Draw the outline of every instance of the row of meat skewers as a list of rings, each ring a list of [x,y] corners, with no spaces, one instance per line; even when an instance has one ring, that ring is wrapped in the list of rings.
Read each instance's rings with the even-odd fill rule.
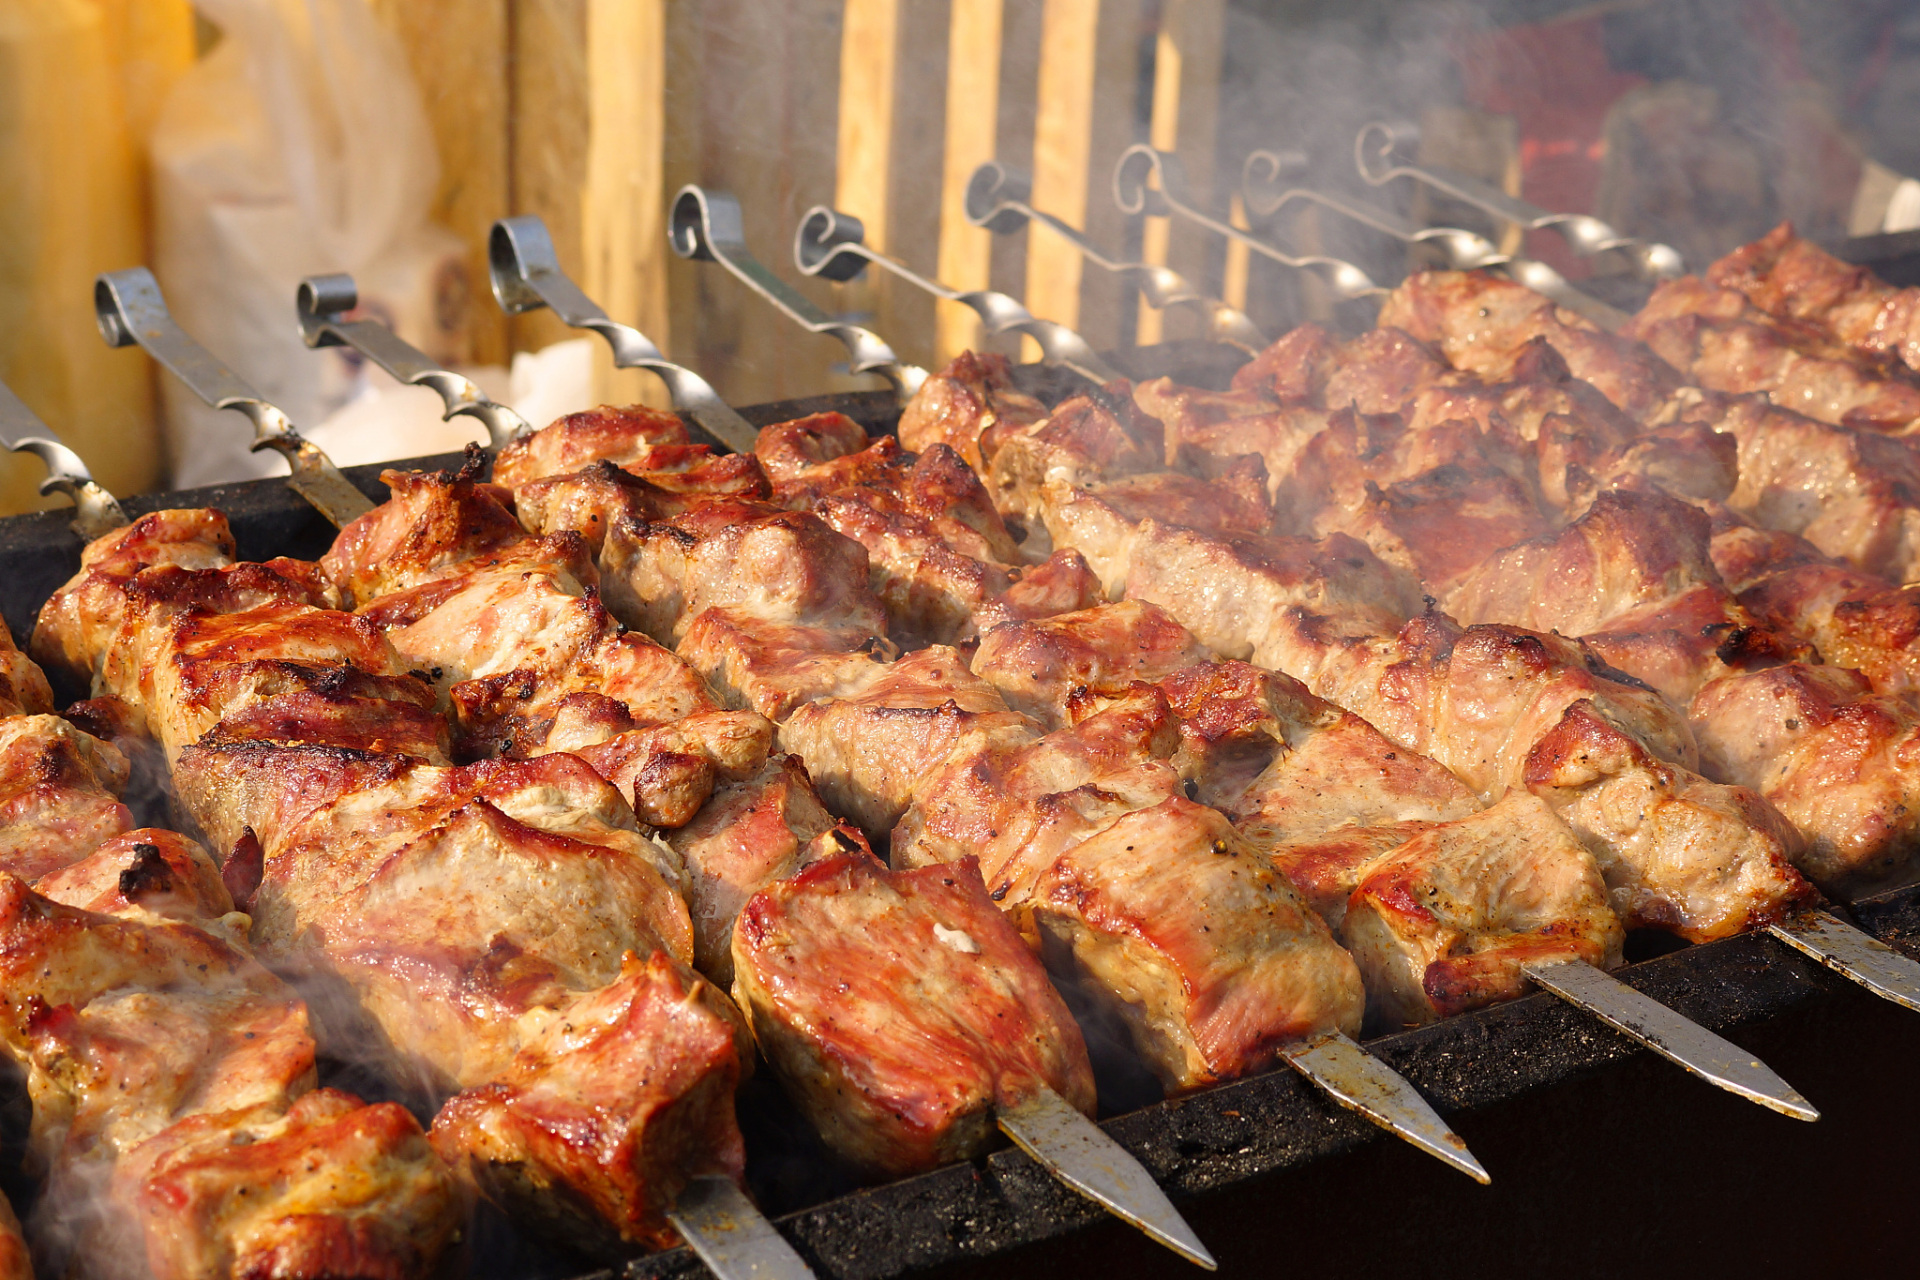
[[[1752,526],[1745,435],[1818,428],[1769,406],[1634,377],[1658,362],[1498,281],[1441,275],[1410,280],[1362,340],[1297,331],[1245,370],[1234,393],[1114,384],[1049,410],[1012,389],[1002,363],[968,356],[920,388],[895,441],[828,414],[760,432],[753,455],[710,454],[673,417],[634,409],[575,415],[503,448],[491,476],[388,474],[395,498],[349,525],[321,563],[239,564],[214,513],[154,513],[90,545],[83,570],[44,610],[33,652],[106,696],[72,714],[107,740],[158,742],[182,807],[222,856],[218,885],[251,915],[248,945],[305,993],[326,1044],[372,1046],[388,1074],[446,1103],[353,1191],[297,1215],[323,1235],[350,1218],[394,1274],[409,1274],[451,1231],[454,1177],[579,1240],[659,1244],[690,1177],[740,1174],[731,1090],[757,1047],[833,1147],[877,1174],[917,1169],[977,1151],[1003,1114],[1046,1094],[1092,1106],[1089,1048],[1136,1054],[1171,1092],[1201,1087],[1361,1031],[1434,1019],[1594,965],[1616,965],[1628,925],[1704,940],[1783,919],[1815,897],[1796,862],[1838,895],[1901,880],[1911,838],[1882,799],[1904,793],[1904,656],[1835,602],[1826,615],[1877,665],[1838,682],[1796,629],[1770,625],[1716,578],[1718,550],[1809,531]],[[1790,811],[1783,764],[1844,769],[1839,723],[1856,725],[1857,804]],[[1749,733],[1759,676],[1836,709],[1757,740]],[[1586,592],[1516,592],[1509,584],[1544,561]],[[1596,614],[1532,621],[1545,635],[1501,617],[1515,603]],[[1765,563],[1837,571],[1815,543]],[[258,1249],[246,1232],[209,1231],[200,1249]],[[198,1274],[171,1262],[143,1222],[155,1274]],[[28,1030],[14,1051],[53,1078]]]

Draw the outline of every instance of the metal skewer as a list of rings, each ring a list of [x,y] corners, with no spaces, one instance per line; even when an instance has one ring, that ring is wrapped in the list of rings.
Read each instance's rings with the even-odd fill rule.
[[[357,306],[357,287],[351,275],[339,273],[305,277],[297,289],[296,304],[302,336],[310,348],[345,346],[359,352],[404,384],[428,387],[439,394],[445,407],[444,420],[462,414],[478,419],[485,427],[495,450],[532,431],[530,424],[513,410],[494,401],[466,376],[443,368],[384,325],[372,320],[349,320],[344,317]]]
[[[0,444],[12,451],[36,454],[45,463],[49,473],[38,488],[42,496],[61,491],[69,496],[75,506],[71,525],[75,532],[88,541],[130,522],[115,497],[93,479],[85,463],[4,384],[0,382]]]
[[[1052,1176],[1199,1265],[1212,1268],[1214,1260],[1140,1163],[1100,1129],[1052,1091],[1044,1089],[1027,1103],[998,1114],[999,1126]],[[593,322],[575,324],[613,337],[626,328],[611,321],[558,266],[536,218],[513,219],[523,233],[529,224],[539,229],[538,241],[519,235],[520,252],[510,259],[492,254],[496,292],[505,293],[531,262],[539,268],[526,273],[538,281],[540,299],[570,299],[569,310],[559,313],[572,324],[571,315],[600,317]],[[689,1224],[676,1217],[675,1222],[710,1266],[720,1269],[706,1245],[695,1239]],[[751,452],[755,437],[751,427],[741,418],[742,452]],[[546,241],[546,254],[525,255],[529,242]],[[742,1211],[736,1206],[713,1211],[732,1220]],[[695,1230],[706,1220],[697,1213],[689,1220]],[[714,1242],[714,1249],[739,1247],[725,1242]]]
[[[666,1216],[709,1269],[722,1280],[812,1280],[815,1274],[733,1180],[713,1174],[691,1178]]]
[[[1055,1091],[1042,1085],[1034,1095],[1016,1106],[997,1111],[999,1129],[1057,1179],[1193,1263],[1211,1271],[1218,1268],[1214,1258],[1140,1163]]]
[[[1586,961],[1570,960],[1525,964],[1524,971],[1538,986],[1590,1013],[1646,1047],[1713,1084],[1790,1117],[1808,1121],[1817,1120],[1820,1114],[1809,1102],[1754,1056]]]
[[[1150,305],[1162,311],[1184,306],[1198,311],[1203,319],[1206,340],[1228,344],[1257,355],[1270,342],[1244,312],[1219,299],[1212,298],[1171,268],[1144,262],[1130,262],[1112,258],[1097,248],[1080,230],[1049,213],[1034,208],[1030,202],[1030,183],[1025,175],[992,160],[978,167],[971,175],[964,196],[964,213],[970,223],[998,234],[1013,234],[1034,221],[1068,242],[1090,262],[1135,284]]]
[[[252,449],[272,448],[286,456],[290,469],[289,485],[337,527],[373,510],[374,504],[352,485],[319,448],[303,438],[285,413],[268,402],[174,323],[156,280],[148,269],[138,267],[99,275],[95,285],[96,318],[103,337],[111,348],[138,344],[210,406],[244,413],[253,423],[257,434]]]
[[[1548,264],[1501,252],[1491,241],[1476,233],[1458,228],[1423,227],[1396,213],[1341,195],[1301,186],[1285,187],[1282,183],[1305,168],[1309,158],[1302,152],[1256,150],[1249,155],[1243,168],[1243,196],[1249,211],[1264,218],[1293,202],[1315,203],[1411,245],[1430,245],[1440,250],[1453,270],[1488,269],[1505,276],[1614,332],[1626,325],[1627,315],[1581,291]]]
[[[1136,144],[1123,153],[1116,167],[1113,182],[1114,199],[1122,212],[1131,215],[1168,216],[1176,214],[1294,269],[1309,271],[1321,277],[1339,299],[1381,298],[1390,291],[1374,282],[1360,267],[1346,261],[1321,255],[1294,255],[1283,251],[1251,233],[1223,222],[1195,206],[1188,195],[1183,169],[1176,156],[1161,152],[1147,144]]]
[[[1355,158],[1359,174],[1375,187],[1399,177],[1411,178],[1525,230],[1551,229],[1561,235],[1574,252],[1584,257],[1625,263],[1633,274],[1650,281],[1674,278],[1686,273],[1680,252],[1668,245],[1624,236],[1608,224],[1589,215],[1557,213],[1540,208],[1479,180],[1438,167],[1415,164],[1410,153],[1420,134],[1416,125],[1400,122],[1374,122],[1364,126],[1356,137]]]
[[[751,452],[758,433],[698,374],[665,358],[656,344],[635,327],[615,322],[561,270],[553,242],[542,219],[527,215],[496,221],[489,236],[490,279],[496,300],[508,314],[521,314],[548,306],[567,325],[596,332],[612,347],[616,368],[645,368],[665,382],[674,408],[693,418],[702,428],[737,452]]]
[[[1920,964],[1828,912],[1816,910],[1766,927],[1770,934],[1889,1001],[1920,1012]]]
[[[831,317],[764,266],[746,248],[739,202],[728,192],[688,184],[677,193],[669,215],[669,238],[675,253],[686,259],[716,262],[798,324],[812,332],[833,336],[847,348],[851,372],[881,374],[892,384],[897,398],[905,404],[928,378],[925,370],[900,360],[883,340],[866,328]]]
[[[870,263],[879,265],[933,295],[964,304],[977,313],[990,334],[1021,333],[1033,338],[1042,350],[1045,363],[1065,367],[1100,385],[1122,376],[1104,361],[1080,334],[1056,322],[1040,319],[1010,295],[993,290],[960,291],[917,273],[904,264],[864,245],[864,227],[858,218],[825,206],[815,206],[805,214],[796,232],[794,251],[795,265],[805,274],[844,283],[854,278]]]
[[[1338,1103],[1486,1186],[1491,1175],[1412,1084],[1345,1034],[1335,1031],[1281,1051],[1284,1061]]]

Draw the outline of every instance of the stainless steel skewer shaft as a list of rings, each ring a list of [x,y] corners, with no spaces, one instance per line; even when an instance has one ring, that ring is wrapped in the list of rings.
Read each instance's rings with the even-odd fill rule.
[[[1258,237],[1206,213],[1191,202],[1179,157],[1160,151],[1147,144],[1136,144],[1123,153],[1114,172],[1113,193],[1118,208],[1129,215],[1170,216],[1175,214],[1239,243],[1281,264],[1320,276],[1340,300],[1377,299],[1389,292],[1352,263],[1322,255],[1294,255],[1281,250]]]
[[[4,384],[0,382],[0,444],[12,451],[36,454],[45,464],[49,473],[37,490],[44,496],[58,491],[67,494],[74,504],[73,528],[82,538],[90,540],[130,522],[114,496],[94,480],[82,459],[68,446]]]
[[[666,359],[656,344],[635,327],[614,321],[561,270],[552,239],[543,221],[536,216],[524,215],[495,222],[489,236],[489,268],[494,297],[509,315],[550,307],[565,324],[598,333],[611,347],[616,367],[646,369],[663,380],[675,409],[693,418],[700,426],[736,452],[751,452],[757,433],[700,375]]]
[[[1680,253],[1668,245],[1625,236],[1606,223],[1589,215],[1558,213],[1544,210],[1479,180],[1441,168],[1416,164],[1411,153],[1419,135],[1417,126],[1408,123],[1376,121],[1364,126],[1356,137],[1355,162],[1361,177],[1375,187],[1404,176],[1462,201],[1504,221],[1527,230],[1551,229],[1562,236],[1575,253],[1585,257],[1623,261],[1634,274],[1648,280],[1672,279],[1686,273]]]
[[[691,260],[716,262],[803,328],[838,339],[849,352],[849,369],[855,373],[876,373],[886,378],[903,404],[915,394],[928,376],[925,370],[901,360],[883,340],[866,328],[831,317],[771,271],[749,252],[745,244],[740,204],[729,192],[689,184],[676,195],[669,217],[669,239],[676,254]]]
[[[858,275],[869,263],[880,266],[934,296],[966,305],[977,313],[990,334],[1022,333],[1036,340],[1047,364],[1063,366],[1101,385],[1121,377],[1080,334],[1056,322],[1035,317],[1024,305],[1006,293],[988,290],[960,291],[917,273],[912,268],[865,245],[863,224],[856,217],[825,206],[815,206],[805,214],[795,233],[794,263],[802,273],[844,283]]]
[[[287,459],[290,469],[289,485],[338,527],[373,509],[374,503],[352,485],[317,446],[306,440],[283,411],[268,402],[180,328],[172,318],[154,276],[147,268],[139,267],[99,275],[95,285],[96,318],[103,337],[111,348],[139,345],[212,408],[240,411],[255,425],[254,450],[273,448]]]
[[[1270,343],[1244,312],[1219,299],[1209,297],[1179,273],[1160,265],[1114,259],[1100,250],[1079,229],[1031,205],[1029,179],[1005,165],[990,160],[971,174],[964,196],[964,212],[969,222],[998,234],[1013,234],[1033,221],[1063,239],[1096,266],[1132,282],[1151,306],[1162,311],[1185,307],[1201,314],[1207,340],[1232,345],[1255,355]]]
[[[1317,204],[1410,245],[1430,245],[1440,250],[1453,270],[1493,270],[1548,297],[1561,306],[1584,316],[1612,332],[1625,326],[1627,315],[1583,292],[1548,264],[1503,253],[1482,235],[1458,228],[1423,227],[1398,214],[1342,195],[1284,183],[1306,167],[1307,157],[1302,152],[1256,150],[1248,156],[1242,175],[1243,197],[1250,212],[1265,218],[1293,202]]]
[[[441,367],[386,326],[371,320],[345,318],[358,304],[357,287],[351,275],[338,273],[305,277],[298,287],[296,305],[302,336],[310,348],[345,346],[361,353],[403,384],[429,387],[442,397],[445,420],[462,414],[479,420],[488,431],[491,447],[497,449],[530,432],[532,427],[512,409],[493,401],[468,377]]]

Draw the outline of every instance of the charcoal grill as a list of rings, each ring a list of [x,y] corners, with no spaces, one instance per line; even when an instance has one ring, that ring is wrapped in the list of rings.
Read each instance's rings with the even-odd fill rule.
[[[1562,1272],[1665,1272],[1658,1255],[1704,1236],[1723,1236],[1722,1260],[1748,1259],[1764,1273],[1791,1256],[1768,1242],[1842,1214],[1912,1204],[1920,1178],[1906,1154],[1920,1129],[1905,1079],[1920,1056],[1920,1021],[1763,935],[1691,947],[1650,940],[1619,977],[1707,1028],[1771,1040],[1763,1055],[1799,1080],[1831,1082],[1810,1092],[1829,1118],[1809,1129],[1766,1114],[1650,1062],[1650,1054],[1559,1000],[1542,993],[1367,1043],[1444,1112],[1484,1111],[1470,1137],[1491,1150],[1483,1130],[1531,1149],[1528,1159],[1494,1157],[1495,1186],[1481,1189],[1436,1168],[1285,1070],[1235,1082],[1185,1098],[1133,1107],[1122,1083],[1105,1082],[1109,1132],[1138,1157],[1220,1251],[1228,1274],[1260,1263],[1349,1274],[1368,1257],[1414,1263],[1419,1274],[1516,1269],[1530,1253]],[[859,1187],[797,1121],[763,1072],[741,1095],[754,1194],[822,1277],[869,1280],[938,1267],[942,1275],[1190,1274],[1190,1268],[1121,1227],[1014,1149],[877,1187]],[[127,499],[129,515],[176,506],[216,506],[229,515],[241,558],[318,557],[335,530],[279,478]],[[706,1274],[689,1250],[672,1250],[599,1273],[526,1237],[484,1208],[465,1253],[473,1280],[637,1280]],[[0,614],[23,640],[41,603],[77,568],[81,542],[62,509],[0,520]],[[1117,358],[1128,374],[1223,387],[1245,353],[1197,342],[1138,349]],[[828,410],[845,413],[872,432],[893,430],[900,410],[892,393],[875,391],[778,402],[739,411],[755,427]],[[1849,914],[1868,932],[1920,955],[1920,886],[1860,901]],[[1698,1172],[1649,1167],[1637,1152],[1704,1116]],[[1569,1219],[1573,1209],[1624,1195],[1656,1204],[1605,1233]],[[460,465],[460,454],[344,469],[348,480],[379,501],[383,465],[429,470]],[[1076,385],[1067,372],[1026,365],[1015,374],[1021,386],[1053,402]],[[1582,1122],[1568,1125],[1564,1148],[1549,1129],[1569,1101]],[[1719,1135],[1750,1156],[1731,1166],[1712,1148]],[[1874,1237],[1846,1237],[1868,1263]],[[1845,1163],[1808,1164],[1805,1152],[1844,1156]],[[1834,1239],[1812,1255],[1839,1263]]]

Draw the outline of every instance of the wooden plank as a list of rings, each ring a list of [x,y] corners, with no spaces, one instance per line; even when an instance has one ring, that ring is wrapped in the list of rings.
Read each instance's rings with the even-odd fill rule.
[[[1111,173],[1118,156],[1133,139],[1134,106],[1138,92],[1139,0],[1045,0],[1034,134],[1033,187],[1035,205],[1082,227],[1101,244],[1119,244],[1124,222],[1110,198]],[[1037,228],[1029,232],[1026,302],[1035,314],[1078,328],[1097,346],[1115,346],[1124,330],[1119,315],[1120,284],[1105,272],[1086,273],[1079,255],[1035,240],[1049,234]]]
[[[1004,0],[952,0],[948,33],[948,66],[943,167],[940,186],[938,278],[959,289],[987,289],[991,282],[993,234],[968,223],[963,214],[965,185],[975,168],[997,157]],[[959,304],[943,302],[936,307],[935,360],[939,366],[981,343],[980,323],[972,310]]]
[[[1219,90],[1226,7],[1225,0],[1164,0],[1156,43],[1150,138],[1156,148],[1179,156],[1193,197],[1211,206],[1215,203],[1214,172],[1218,139]],[[1183,221],[1148,219],[1144,228],[1143,255],[1147,261],[1172,267],[1204,290],[1220,274],[1217,262],[1222,249],[1214,235]],[[1203,336],[1198,318],[1182,311],[1168,316],[1141,302],[1136,339],[1143,345],[1169,339]],[[1220,175],[1227,186],[1237,184],[1238,174]]]
[[[486,273],[486,237],[493,220],[513,212],[510,173],[511,143],[510,0],[373,0],[372,9],[401,42],[428,116],[439,156],[440,176],[432,216],[466,244],[471,294],[467,311],[472,357],[478,363],[502,364],[508,359],[508,321],[491,300]]]
[[[94,275],[145,260],[148,255],[143,134],[165,91],[193,57],[191,10],[176,0],[103,0],[99,3],[0,5],[0,221],[0,379],[77,450],[104,484],[122,494],[150,488],[161,478],[162,448],[156,420],[152,364],[142,357],[108,349],[98,338],[91,302]],[[0,452],[0,513],[46,505],[35,492],[46,471],[36,460]]]

